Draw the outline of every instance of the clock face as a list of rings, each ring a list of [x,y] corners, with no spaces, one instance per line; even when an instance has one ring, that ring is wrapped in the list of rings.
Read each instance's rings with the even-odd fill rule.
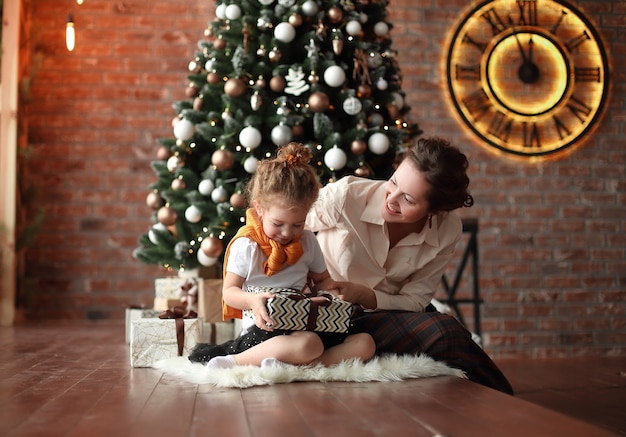
[[[468,11],[454,30],[448,52],[446,68],[448,90],[456,111],[465,125],[487,144],[506,152],[526,156],[547,155],[564,149],[574,144],[590,131],[601,114],[608,93],[608,65],[607,56],[598,34],[586,17],[571,4],[558,0],[491,0],[481,2]]]

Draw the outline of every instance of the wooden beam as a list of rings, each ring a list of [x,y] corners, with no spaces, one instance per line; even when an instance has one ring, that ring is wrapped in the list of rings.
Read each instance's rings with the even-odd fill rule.
[[[15,1],[3,1],[2,41],[2,66],[0,80],[0,188],[0,245],[0,325],[8,326],[13,324],[15,316],[16,260],[15,247],[16,209],[16,175],[17,153],[18,109],[19,22],[21,2]]]

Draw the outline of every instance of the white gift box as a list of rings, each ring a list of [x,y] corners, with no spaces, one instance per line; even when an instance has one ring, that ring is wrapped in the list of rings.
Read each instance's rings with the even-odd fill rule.
[[[172,319],[145,318],[132,321],[130,349],[130,362],[132,367],[150,367],[157,361],[178,356],[178,347],[176,326],[177,320],[184,323],[184,340],[182,356],[188,356],[194,346],[202,340],[202,332],[203,322],[200,318],[184,319]]]
[[[160,315],[160,311],[154,309],[138,308],[126,308],[125,313],[125,340],[127,344],[130,343],[132,321],[143,318],[156,318]]]

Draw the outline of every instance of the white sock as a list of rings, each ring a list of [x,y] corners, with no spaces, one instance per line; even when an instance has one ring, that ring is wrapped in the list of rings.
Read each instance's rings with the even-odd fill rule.
[[[235,367],[237,365],[236,362],[232,356],[227,355],[225,356],[218,356],[211,359],[206,365],[207,368],[216,369],[227,369]]]
[[[275,358],[271,357],[270,358],[266,358],[262,360],[261,364],[261,368],[274,367],[282,367],[286,364],[283,362]]]

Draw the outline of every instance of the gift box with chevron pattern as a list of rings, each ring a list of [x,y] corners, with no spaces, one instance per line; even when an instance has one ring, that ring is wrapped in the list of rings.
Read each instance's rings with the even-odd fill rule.
[[[296,290],[261,287],[248,287],[248,291],[256,292],[269,291],[275,293],[276,297],[268,299],[267,304],[269,314],[275,323],[273,329],[294,330],[305,330],[321,332],[331,332],[344,333],[348,332],[353,311],[353,307],[351,303],[342,300],[328,293],[323,292],[305,293]]]

